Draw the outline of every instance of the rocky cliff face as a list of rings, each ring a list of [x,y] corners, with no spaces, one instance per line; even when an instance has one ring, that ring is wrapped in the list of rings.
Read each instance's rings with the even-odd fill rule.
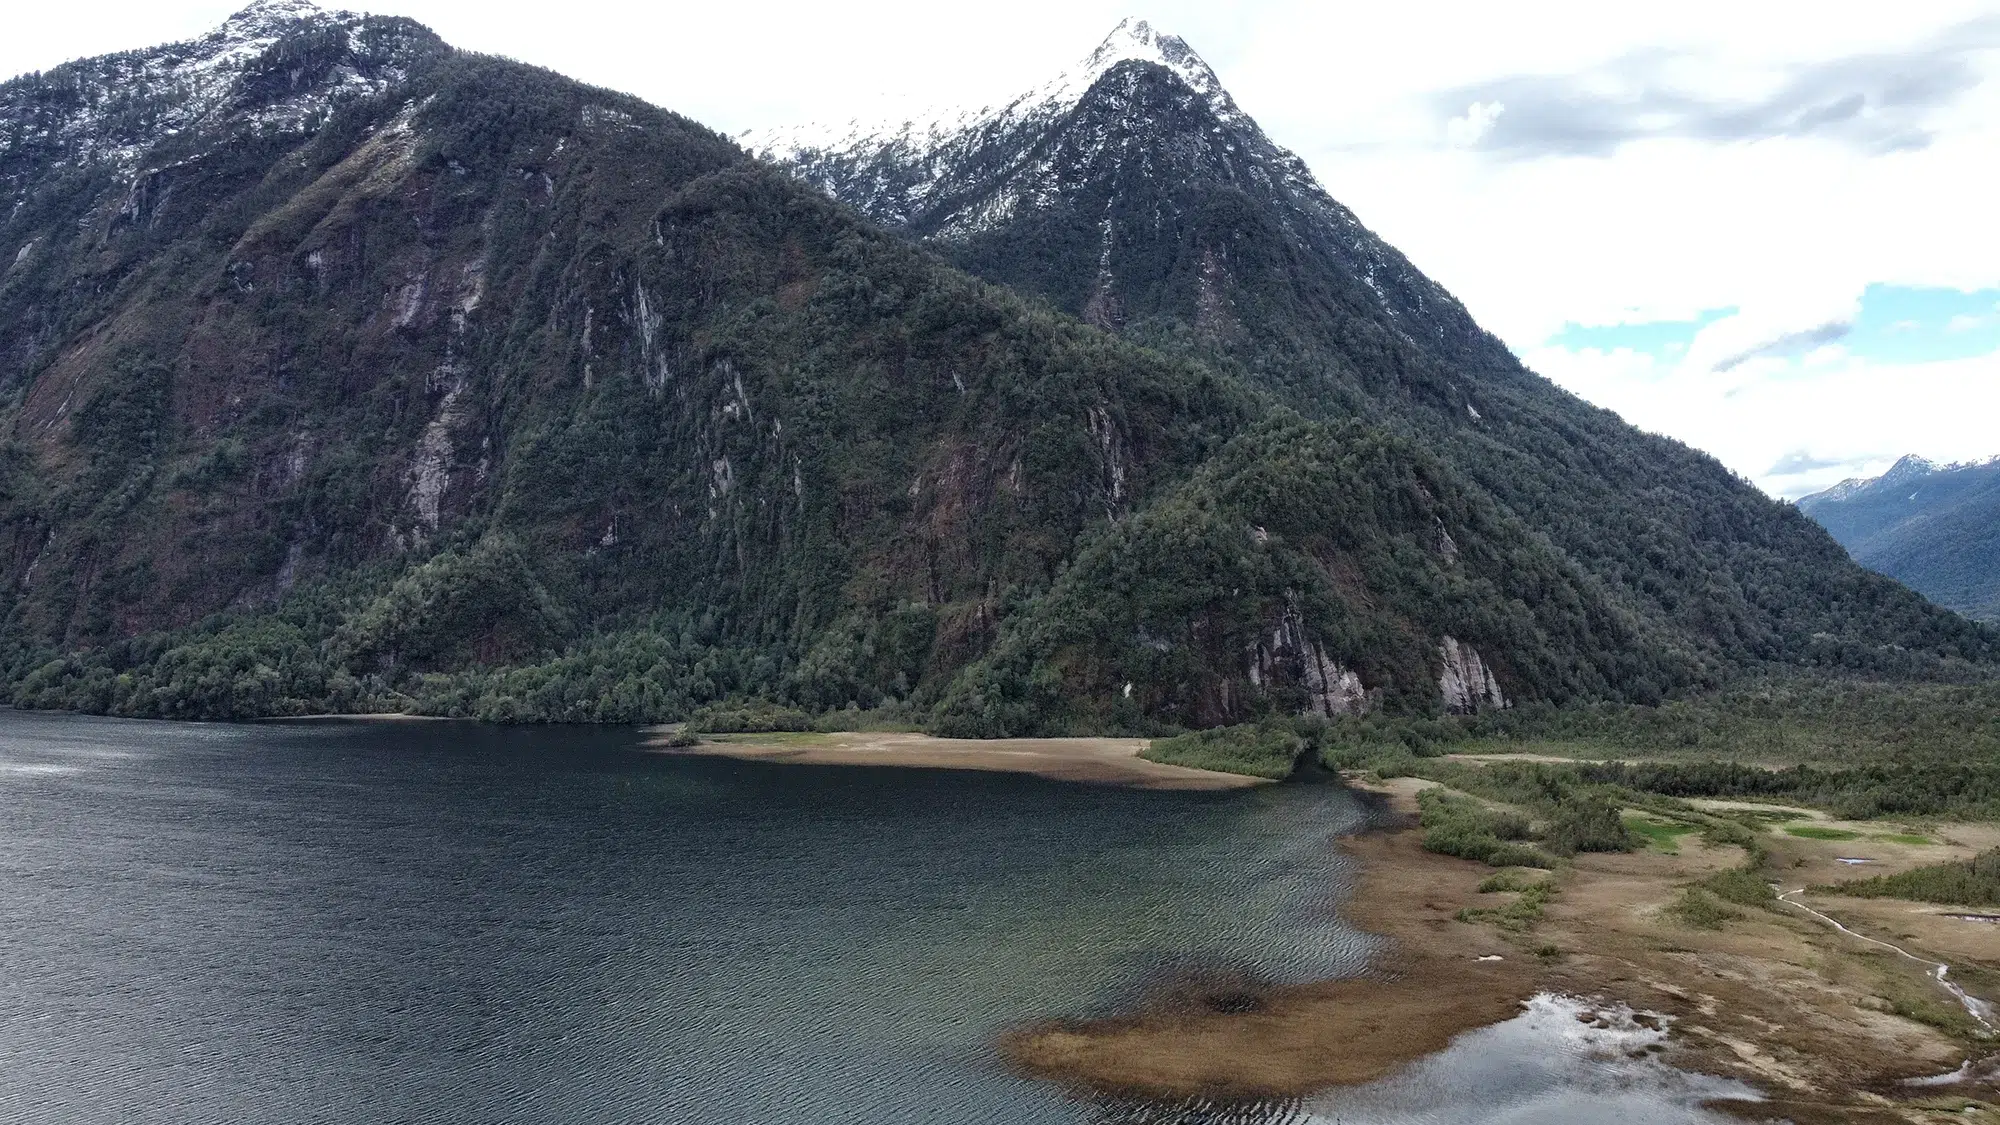
[[[1446,635],[1439,644],[1439,658],[1442,668],[1439,685],[1448,713],[1469,714],[1487,710],[1505,709],[1507,701],[1495,677],[1476,651],[1452,637]]]

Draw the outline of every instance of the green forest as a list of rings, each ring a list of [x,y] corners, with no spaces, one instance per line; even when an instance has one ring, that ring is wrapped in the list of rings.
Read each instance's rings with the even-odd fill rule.
[[[1979,690],[2000,660],[2000,637],[1853,565],[1820,529],[1693,450],[1640,433],[1526,372],[1447,295],[1377,242],[1370,261],[1400,270],[1391,304],[1370,303],[1330,206],[1228,188],[1197,167],[1129,198],[1195,217],[1180,235],[1200,247],[1233,230],[1233,269],[1214,274],[1155,238],[1115,262],[1127,317],[1112,324],[1071,306],[1061,234],[1103,184],[1088,167],[1060,212],[947,253],[916,230],[890,231],[679,115],[520,64],[453,50],[408,20],[345,16],[350,34],[299,33],[256,59],[209,125],[151,139],[137,183],[87,155],[101,142],[133,143],[190,92],[123,82],[120,58],[86,60],[0,84],[0,184],[19,203],[0,220],[0,303],[0,695],[15,705],[144,717],[227,719],[383,710],[514,722],[881,721],[961,736],[1183,732],[1343,713],[1321,755],[1528,737],[1711,755],[1742,746],[1786,760],[1844,761],[1840,734],[1823,746],[1731,694],[1747,683],[1844,678],[1867,700]],[[378,82],[285,128],[264,126],[259,107],[347,73]],[[1910,726],[1850,716],[1900,746],[1939,723],[1919,702],[1888,703]],[[1447,655],[1474,664],[1478,693],[1446,692]],[[1210,281],[1226,288],[1232,329],[1202,319]],[[1229,737],[1172,752],[1235,755]],[[1038,281],[1015,268],[1032,260],[1062,268]],[[1242,756],[1258,770],[1283,756],[1264,746]],[[1949,801],[1986,800],[1969,774]]]

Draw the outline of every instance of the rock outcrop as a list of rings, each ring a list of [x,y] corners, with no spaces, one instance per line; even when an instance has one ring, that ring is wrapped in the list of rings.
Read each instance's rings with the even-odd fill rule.
[[[1474,648],[1446,635],[1440,642],[1439,653],[1442,665],[1439,684],[1448,711],[1455,714],[1468,714],[1505,708],[1509,705],[1493,673]]]

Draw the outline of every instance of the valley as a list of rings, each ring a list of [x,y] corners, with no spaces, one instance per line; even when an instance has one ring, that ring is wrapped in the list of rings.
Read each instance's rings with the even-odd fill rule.
[[[392,1120],[444,1106],[451,1120],[1279,1125],[1491,1109],[1449,1074],[1507,1073],[1521,1114],[1552,1099],[1583,1122],[1615,1093],[1632,1121],[2000,1122],[1994,1061],[2000,958],[2000,639],[1988,582],[1993,467],[1916,463],[1790,505],[1703,452],[1590,404],[1533,369],[1249,115],[1187,40],[1129,18],[1070,69],[994,106],[872,127],[777,126],[729,136],[670,108],[451,42],[414,20],[259,0],[190,40],[77,60],[0,82],[0,875],[21,922],[1,932],[0,1046],[20,1061],[0,1108],[62,1122]]]

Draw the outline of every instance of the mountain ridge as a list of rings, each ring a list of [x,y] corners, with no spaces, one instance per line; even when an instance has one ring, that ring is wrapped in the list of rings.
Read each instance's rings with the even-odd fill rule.
[[[1905,583],[1943,605],[1980,620],[2000,623],[2000,457],[1944,465],[1910,454],[1876,478],[1853,478],[1797,501],[1798,508],[1826,527],[1858,562]]]
[[[1696,450],[1635,430],[1530,372],[1458,302],[1329,196],[1301,161],[1240,114],[1215,114],[1209,96],[1163,66],[1130,57],[1103,69],[1086,95],[1042,121],[995,126],[990,114],[907,163],[898,144],[860,141],[845,151],[776,152],[791,173],[981,276],[1031,294],[1117,334],[1217,366],[1313,417],[1362,419],[1398,430],[1434,451],[1591,572],[1673,646],[1687,645],[1723,662],[1819,660],[1825,637],[1844,636],[1842,661],[1868,661],[1881,644],[1853,632],[1861,618],[1919,620],[1928,611],[1845,564],[1840,548],[1811,524]],[[884,196],[877,185],[922,188]],[[1656,561],[1634,566],[1635,549]]]
[[[1542,425],[1510,404],[1526,376],[1428,278],[1367,273],[1369,261],[1408,266],[1330,200],[1270,214],[1248,190],[1288,191],[1280,149],[1236,134],[1172,67],[1116,58],[1042,134],[995,130],[1005,172],[1082,168],[1077,127],[1120,138],[1133,210],[1115,209],[1107,289],[1100,208],[1080,242],[1019,240],[1034,206],[962,243],[925,242],[874,224],[685,117],[520,64],[456,51],[414,23],[265,5],[220,38],[85,61],[0,85],[0,181],[15,198],[0,237],[0,545],[8,596],[0,668],[15,703],[144,715],[218,717],[384,708],[518,720],[670,720],[722,699],[760,698],[818,710],[886,706],[945,731],[990,734],[1208,726],[1276,713],[1417,712],[1680,695],[1763,661],[1816,662],[1907,674],[1957,674],[1995,658],[1995,640],[1854,569],[1822,534],[1797,559],[1769,551],[1773,514],[1725,491],[1725,515],[1682,500],[1651,507],[1746,544],[1804,603],[1674,622],[1630,590],[1688,564],[1682,538],[1582,555],[1439,436]],[[1200,221],[1127,239],[1161,177],[1138,176],[1148,160],[1223,161],[1233,143],[1239,176]],[[1135,108],[1224,127],[1223,145],[1166,146],[1119,122]],[[1076,266],[1074,311],[998,265]],[[1519,481],[1553,488],[1542,451],[1509,447]],[[967,169],[951,207],[993,199],[994,182]]]

